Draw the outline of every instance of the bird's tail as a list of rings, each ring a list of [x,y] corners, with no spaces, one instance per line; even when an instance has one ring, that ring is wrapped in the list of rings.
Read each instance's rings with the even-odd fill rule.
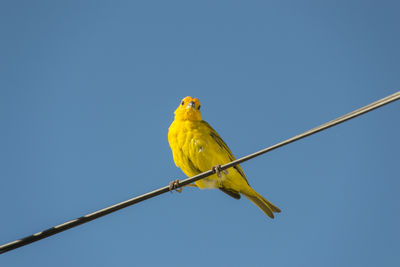
[[[266,214],[271,218],[275,218],[273,213],[277,213],[281,212],[281,210],[255,191],[255,190],[250,187],[248,187],[248,188],[245,192],[241,192],[243,195],[256,205]]]

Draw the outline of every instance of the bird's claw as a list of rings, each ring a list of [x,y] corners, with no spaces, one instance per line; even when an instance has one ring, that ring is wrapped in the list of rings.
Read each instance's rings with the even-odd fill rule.
[[[183,189],[182,188],[178,188],[179,186],[179,180],[177,179],[178,180],[171,181],[169,185],[169,191],[172,193],[173,190],[178,191],[176,192],[181,193]]]
[[[227,171],[223,171],[221,168],[221,165],[217,165],[212,167],[212,171],[217,175],[217,177],[221,178],[222,176],[221,172],[225,172],[223,173],[227,174]]]

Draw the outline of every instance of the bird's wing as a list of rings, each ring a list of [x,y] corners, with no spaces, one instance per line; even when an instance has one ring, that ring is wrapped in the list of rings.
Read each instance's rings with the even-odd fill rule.
[[[206,126],[205,127],[209,129],[209,134],[212,138],[223,150],[229,157],[231,162],[232,161],[236,159],[235,158],[228,146],[215,130],[205,121],[201,121],[202,124]],[[239,165],[232,167],[237,170],[240,175],[244,178],[247,183],[248,184],[249,184],[245,175],[242,169]]]

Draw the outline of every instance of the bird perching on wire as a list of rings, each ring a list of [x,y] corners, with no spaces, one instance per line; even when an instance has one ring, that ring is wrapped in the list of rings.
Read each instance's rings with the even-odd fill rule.
[[[274,213],[279,213],[280,209],[256,192],[249,184],[241,166],[237,165],[222,171],[219,167],[236,159],[227,145],[220,136],[206,121],[202,120],[200,109],[201,105],[199,99],[188,96],[183,99],[175,111],[175,119],[169,128],[168,139],[172,151],[175,164],[189,177],[202,173],[213,168],[215,174],[186,186],[194,186],[202,189],[209,188],[215,188],[219,189],[233,198],[238,199],[243,195],[255,204],[266,214],[271,218],[274,218]],[[170,185],[171,190],[177,187],[178,181],[173,181]]]

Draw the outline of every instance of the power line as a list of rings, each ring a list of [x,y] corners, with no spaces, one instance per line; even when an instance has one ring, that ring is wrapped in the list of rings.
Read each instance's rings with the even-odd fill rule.
[[[0,246],[0,254],[26,245],[48,237],[98,218],[148,199],[170,191],[170,186],[168,185],[150,192],[127,200],[78,218],[53,227],[43,231]],[[400,91],[372,103],[326,123],[274,145],[233,161],[221,166],[219,170],[224,170],[271,151],[288,144],[329,128],[373,110],[400,99]],[[183,180],[176,184],[175,188],[179,188],[209,176],[215,173],[215,170],[210,170]]]

